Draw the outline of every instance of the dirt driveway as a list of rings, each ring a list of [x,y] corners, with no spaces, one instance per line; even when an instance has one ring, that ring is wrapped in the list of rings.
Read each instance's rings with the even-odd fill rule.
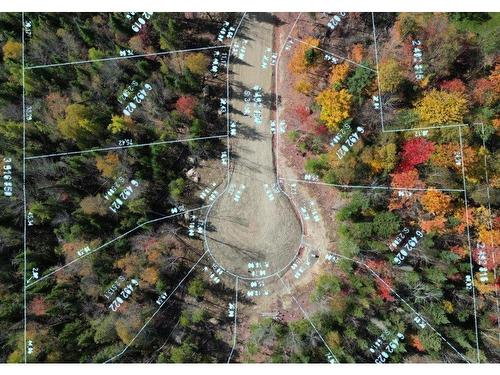
[[[273,55],[273,17],[268,14],[247,14],[234,41],[236,46],[245,46],[244,55],[231,56],[230,65],[230,124],[234,121],[236,125],[231,127],[234,133],[230,138],[230,159],[231,173],[228,188],[215,202],[208,213],[206,227],[206,245],[215,261],[228,272],[243,278],[262,278],[273,274],[288,266],[297,254],[301,241],[302,229],[300,221],[287,197],[276,184],[276,175],[273,154],[273,137],[271,131],[271,108],[274,98],[272,91]]]

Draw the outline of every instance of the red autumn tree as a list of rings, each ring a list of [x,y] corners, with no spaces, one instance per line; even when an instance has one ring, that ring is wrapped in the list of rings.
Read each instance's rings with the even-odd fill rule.
[[[47,307],[44,298],[40,296],[35,296],[30,305],[30,309],[32,313],[36,316],[41,316],[45,314],[47,309]]]
[[[411,345],[420,352],[424,352],[425,350],[425,349],[418,336],[414,335],[416,336],[411,336]]]
[[[181,96],[177,101],[175,105],[177,111],[186,116],[189,118],[193,117],[194,110],[197,104],[197,101],[195,97],[189,96]]]
[[[498,248],[486,245],[484,248],[480,249],[476,247],[476,248],[472,250],[472,255],[474,262],[482,266],[483,266],[489,270],[495,269],[496,265],[496,257],[494,253],[498,253]]]
[[[306,106],[302,105],[298,105],[294,108],[294,112],[297,117],[298,120],[302,123],[306,121],[310,115],[310,111]]]
[[[491,81],[486,78],[481,78],[474,83],[473,97],[476,102],[482,105],[492,105],[495,100],[495,94],[494,85]]]
[[[416,165],[424,163],[428,161],[435,147],[433,142],[427,140],[424,138],[420,137],[418,138],[411,139],[404,144],[401,156],[401,161],[398,170],[402,172],[410,170]]]
[[[457,92],[463,94],[465,94],[467,89],[463,81],[458,78],[455,78],[455,79],[443,81],[440,85],[441,89],[445,90],[449,92]]]
[[[370,259],[365,262],[365,264],[366,266],[375,272],[379,274],[381,274],[385,271],[387,270],[386,264],[387,263],[382,260],[374,260]]]
[[[379,294],[385,302],[386,301],[391,302],[395,300],[395,299],[391,294],[391,290],[390,288],[392,287],[391,282],[389,279],[383,279],[383,281],[377,277],[376,282],[376,283]]]

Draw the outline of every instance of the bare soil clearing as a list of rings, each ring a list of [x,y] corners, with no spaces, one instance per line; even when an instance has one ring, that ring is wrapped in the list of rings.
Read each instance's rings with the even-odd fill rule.
[[[208,214],[206,228],[206,244],[216,262],[228,272],[240,277],[250,279],[267,277],[287,267],[294,259],[299,249],[302,235],[302,227],[290,201],[276,184],[276,175],[273,153],[273,138],[270,130],[271,108],[274,98],[272,91],[272,73],[274,67],[270,65],[264,70],[261,65],[264,54],[268,55],[273,46],[274,21],[271,16],[264,14],[248,14],[243,22],[237,37],[239,40],[248,39],[244,61],[238,60],[230,61],[232,73],[230,77],[230,121],[238,122],[237,135],[230,137],[232,171],[227,189],[216,201]],[[255,101],[256,85],[262,90],[262,108],[258,106]],[[262,120],[260,124],[256,123],[253,116],[255,110],[262,110]],[[248,263],[260,263],[258,273],[252,274]],[[251,93],[251,102],[245,102],[245,89]],[[250,116],[244,114],[245,104],[250,105],[251,111]],[[240,196],[239,201],[234,199]]]

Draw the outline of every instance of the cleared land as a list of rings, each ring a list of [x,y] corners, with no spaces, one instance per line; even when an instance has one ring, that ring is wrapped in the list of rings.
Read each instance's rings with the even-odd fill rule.
[[[273,141],[270,129],[272,94],[272,76],[273,66],[268,66],[265,70],[261,67],[263,55],[269,54],[267,48],[272,48],[273,36],[273,21],[269,16],[249,14],[243,21],[239,38],[248,40],[244,62],[238,61],[230,66],[232,73],[230,77],[230,100],[231,107],[230,120],[238,122],[237,135],[231,138],[231,174],[228,188],[214,204],[208,215],[206,228],[207,244],[212,255],[218,263],[228,271],[240,277],[253,278],[248,267],[248,263],[257,262],[265,266],[265,276],[258,274],[256,278],[270,275],[284,268],[293,260],[299,249],[302,231],[300,222],[289,199],[275,186],[276,178],[273,155]],[[262,89],[262,122],[257,125],[254,120],[254,98],[256,84]],[[249,116],[243,115],[245,105],[244,96],[245,89],[252,93],[250,104],[251,112]],[[239,190],[242,194],[238,203],[235,198]]]

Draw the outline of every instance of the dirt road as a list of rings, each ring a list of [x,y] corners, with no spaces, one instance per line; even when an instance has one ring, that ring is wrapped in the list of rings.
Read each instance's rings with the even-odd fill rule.
[[[234,134],[230,138],[230,165],[232,171],[227,189],[215,202],[209,211],[206,226],[206,245],[215,261],[228,272],[243,278],[263,278],[283,269],[291,263],[299,249],[302,231],[300,220],[296,215],[289,200],[276,184],[276,174],[274,166],[271,126],[271,107],[275,97],[272,92],[273,54],[273,19],[270,14],[247,14],[234,41],[234,46],[245,47],[244,55],[231,56],[230,65],[230,122],[236,124],[232,127]]]

